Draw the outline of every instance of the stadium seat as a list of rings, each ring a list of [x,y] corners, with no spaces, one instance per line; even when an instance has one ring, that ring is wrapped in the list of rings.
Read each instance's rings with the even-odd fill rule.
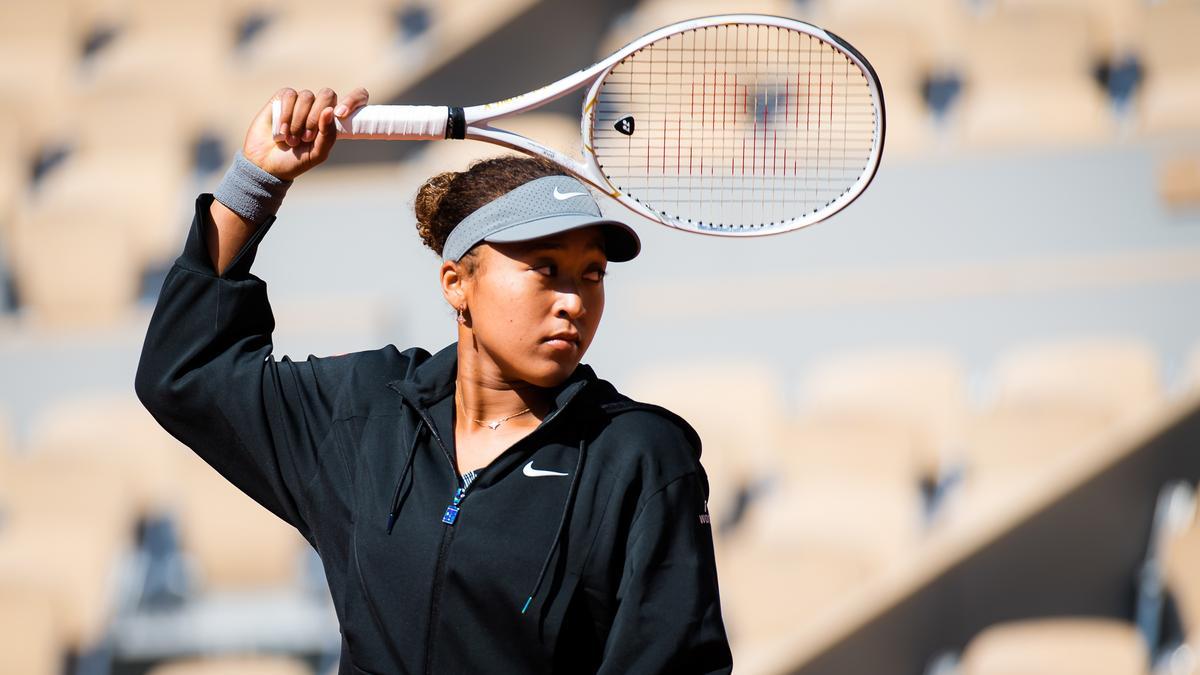
[[[1200,153],[1193,153],[1165,159],[1160,162],[1157,174],[1157,185],[1160,199],[1167,208],[1181,210],[1200,207]]]
[[[142,260],[135,253],[135,247],[124,229],[126,222],[116,222],[101,211],[90,213],[80,210],[75,215],[37,214],[20,219],[13,241],[13,269],[20,300],[32,320],[42,325],[55,328],[72,328],[109,324],[124,316],[132,307],[138,293]]]
[[[1195,40],[1200,31],[1200,5],[1182,0],[1174,0],[1155,4],[1148,9],[1147,23],[1142,47],[1145,75],[1140,101],[1139,113],[1142,130],[1150,135],[1200,129],[1200,88],[1196,84],[1200,79],[1200,44]]]
[[[857,46],[858,42],[838,30],[843,21],[873,23],[877,25],[892,26],[894,33],[907,41],[912,49],[925,59],[933,70],[940,72],[956,72],[961,62],[961,53],[965,47],[965,27],[969,19],[968,4],[957,0],[814,0],[808,4],[814,8],[814,19],[819,26],[827,27]],[[874,62],[876,56],[864,46],[863,52]]]
[[[1187,372],[1185,376],[1187,383],[1191,390],[1200,390],[1200,344],[1197,344],[1192,350],[1190,356],[1188,357]]]
[[[29,201],[15,223],[21,230],[22,220],[28,221],[17,239],[31,237],[36,240],[39,232],[46,232],[45,236],[64,228],[75,230],[69,236],[92,237],[106,236],[113,241],[96,249],[120,245],[122,250],[111,261],[121,261],[128,273],[139,275],[142,268],[152,263],[168,261],[178,254],[186,228],[190,199],[184,193],[188,168],[188,158],[182,142],[167,145],[124,150],[110,145],[72,154],[43,179],[35,199]],[[93,260],[79,268],[97,268],[108,263]],[[27,251],[18,247],[18,257]]]
[[[25,675],[60,675],[63,671],[64,651],[52,604],[47,596],[35,589],[24,587],[14,581],[0,577],[0,636],[0,672]]]
[[[86,462],[102,461],[118,469],[129,483],[136,512],[144,518],[160,515],[167,511],[179,489],[177,473],[181,454],[189,451],[163,430],[134,396],[114,396],[78,398],[54,402],[40,411],[31,422],[28,445],[30,458],[57,457],[66,460],[73,458]]]
[[[886,139],[887,156],[909,156],[928,153],[934,141],[931,115],[924,102],[922,90],[934,67],[934,55],[930,44],[898,30],[895,23],[879,16],[864,17],[848,16],[844,17],[834,14],[822,25],[853,45],[864,54],[879,76],[885,97],[887,118]]]
[[[719,523],[732,513],[742,490],[761,479],[777,451],[782,414],[777,384],[771,372],[759,363],[718,362],[713,360],[700,369],[692,363],[659,366],[636,373],[630,380],[627,392],[636,399],[662,405],[682,416],[695,427],[703,443],[702,462],[709,476],[710,488],[709,509]]]
[[[195,563],[200,591],[227,590],[288,586],[296,581],[304,543],[296,530],[246,496],[196,456],[188,453],[181,457],[182,486],[178,494],[177,517],[182,550]]]
[[[147,671],[146,675],[231,675],[235,673],[239,675],[311,675],[312,671],[304,662],[292,658],[279,656],[214,656],[179,660],[157,665]]]
[[[672,23],[688,19],[712,15],[734,13],[757,13],[802,19],[806,14],[803,3],[786,0],[742,0],[734,5],[720,0],[692,0],[688,2],[679,2],[675,0],[643,0],[615,22],[601,40],[598,49],[597,58],[608,56],[637,37]]]
[[[30,144],[30,139],[21,127],[20,117],[6,104],[0,104],[0,147],[7,149],[0,156],[0,256],[4,255],[5,244],[11,236],[12,220],[15,216],[18,204],[23,200],[30,181],[30,158],[34,149]]]
[[[779,477],[788,485],[797,485],[808,481],[841,484],[848,482],[881,482],[915,489],[921,474],[915,435],[909,425],[887,420],[838,416],[807,416],[794,423],[781,435],[779,452],[775,459]]]
[[[963,367],[952,355],[926,350],[896,350],[839,354],[823,359],[808,370],[800,385],[800,414],[900,424],[908,428],[914,445],[916,468],[924,478],[935,479],[949,466],[957,462],[956,450],[959,446],[967,406],[966,375]]]
[[[1164,543],[1164,568],[1166,585],[1174,600],[1183,626],[1185,641],[1194,649],[1200,649],[1200,522],[1194,519],[1190,528],[1167,537]]]
[[[1111,427],[1112,418],[1099,409],[1087,407],[1010,406],[984,412],[975,418],[968,429],[964,446],[964,474],[947,510],[949,520],[968,524],[981,514],[994,513],[1012,503],[1013,498],[1077,459],[1104,436]]]
[[[993,377],[995,404],[1000,407],[1010,406],[1087,407],[1116,419],[1135,417],[1161,405],[1164,394],[1156,353],[1147,344],[1135,339],[1097,337],[1060,340],[1017,348],[1002,357],[994,368]]]
[[[1109,61],[1127,56],[1134,51],[1143,29],[1146,3],[1136,0],[1000,0],[999,5],[1002,11],[1037,11],[1049,9],[1067,12],[1077,16],[1080,21],[1085,22],[1089,33],[1094,36],[1097,53]]]
[[[1134,624],[1109,619],[1073,617],[1024,620],[993,625],[973,638],[963,653],[960,671],[963,675],[1148,675],[1151,669],[1148,650]]]
[[[965,51],[966,77],[960,109],[956,110],[958,138],[971,147],[1006,147],[1012,144],[1074,144],[1109,139],[1115,132],[1115,121],[1106,95],[1091,73],[1100,57],[1096,37],[1089,31],[1086,17],[1075,11],[1056,8],[1025,8],[1002,11],[973,23],[968,33],[971,49]]]
[[[47,0],[36,2],[0,2],[0,87],[6,101],[19,101],[23,110],[22,127],[31,138],[41,141],[58,126],[57,121],[64,108],[61,103],[75,82],[78,57],[82,50],[84,26],[79,25],[72,15],[70,3],[65,0]]]
[[[722,612],[735,656],[792,635],[799,634],[821,619],[825,612],[870,577],[876,570],[876,562],[854,551],[841,551],[831,548],[799,547],[768,541],[769,542],[739,543],[718,559]]]
[[[118,565],[133,536],[121,507],[122,495],[116,479],[99,470],[72,476],[72,467],[60,466],[53,469],[53,475],[36,477],[24,467],[10,475],[4,492],[12,496],[4,527],[0,532],[0,583],[15,583],[49,597],[56,624],[61,626],[62,642],[71,650],[79,652],[95,646],[103,639],[115,607]]]

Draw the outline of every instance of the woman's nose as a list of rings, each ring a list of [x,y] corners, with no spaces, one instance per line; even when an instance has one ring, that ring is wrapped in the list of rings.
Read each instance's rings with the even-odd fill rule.
[[[585,309],[581,293],[577,288],[561,289],[558,295],[556,316],[571,319],[576,319],[583,315]]]

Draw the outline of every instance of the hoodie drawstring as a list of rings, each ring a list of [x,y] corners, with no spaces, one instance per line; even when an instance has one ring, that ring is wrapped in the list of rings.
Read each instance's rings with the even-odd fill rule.
[[[539,590],[552,558],[554,551],[558,548],[565,526],[567,519],[575,498],[579,478],[583,468],[586,449],[586,440],[581,439],[576,467],[574,471],[555,535],[544,560],[535,583],[526,600],[520,614],[525,614],[535,596]]]
[[[421,432],[425,428],[424,420],[419,420],[415,429],[407,458],[406,458],[404,467],[397,481],[392,497],[390,509],[387,520],[386,529],[387,536],[391,534],[400,506],[400,502],[401,490],[405,479],[411,472],[412,467],[417,445]]]

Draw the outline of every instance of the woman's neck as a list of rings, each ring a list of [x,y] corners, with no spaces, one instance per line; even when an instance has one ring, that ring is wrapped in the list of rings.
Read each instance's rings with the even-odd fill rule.
[[[486,423],[513,416],[503,423],[507,426],[535,426],[550,408],[550,398],[547,390],[523,381],[514,381],[505,378],[493,360],[472,345],[470,340],[460,340],[458,348],[458,365],[456,379],[456,406],[461,418],[469,423],[479,421]],[[529,414],[517,415],[528,408]]]

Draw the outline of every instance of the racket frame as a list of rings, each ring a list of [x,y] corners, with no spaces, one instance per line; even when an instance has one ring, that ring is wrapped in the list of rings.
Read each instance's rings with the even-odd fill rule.
[[[874,178],[881,158],[886,127],[882,89],[877,74],[862,54],[839,37],[814,25],[791,18],[757,14],[724,14],[697,18],[674,23],[641,36],[597,63],[545,86],[507,99],[458,109],[437,106],[377,105],[363,107],[348,119],[349,125],[337,120],[339,138],[385,138],[393,140],[436,139],[441,132],[448,139],[453,125],[445,122],[460,113],[465,123],[462,138],[483,141],[549,160],[641,216],[671,227],[697,233],[724,236],[760,236],[791,231],[824,220],[857,199]],[[846,191],[821,208],[768,229],[729,229],[690,222],[660,213],[623,193],[605,177],[592,144],[596,104],[606,76],[620,63],[634,53],[666,37],[687,31],[728,25],[748,25],[769,26],[805,33],[837,49],[864,73],[874,107],[874,142],[864,171]],[[581,119],[582,161],[559,152],[518,133],[492,126],[493,121],[535,109],[586,86]],[[357,133],[354,118],[373,107],[424,120],[421,133]]]

